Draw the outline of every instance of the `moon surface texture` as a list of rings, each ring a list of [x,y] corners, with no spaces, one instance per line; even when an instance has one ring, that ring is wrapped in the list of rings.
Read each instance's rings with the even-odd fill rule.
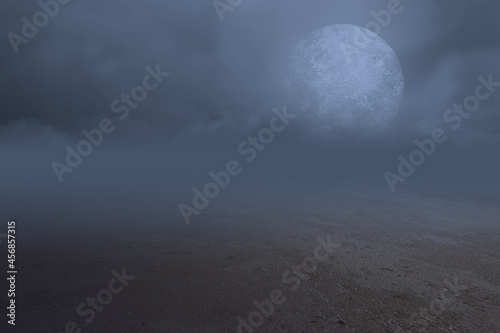
[[[286,81],[286,88],[294,102],[299,104],[301,111],[314,118],[319,127],[330,132],[334,131],[345,134],[349,132],[361,134],[385,129],[395,117],[399,111],[404,91],[404,78],[398,58],[390,46],[381,38],[369,30],[352,25],[343,24],[323,27],[299,43],[291,52],[288,59],[289,74]]]

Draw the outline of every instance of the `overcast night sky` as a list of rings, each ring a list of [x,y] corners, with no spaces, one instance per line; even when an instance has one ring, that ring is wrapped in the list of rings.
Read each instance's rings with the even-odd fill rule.
[[[225,12],[223,23],[210,1],[183,1],[176,4],[153,0],[140,1],[74,1],[66,5],[26,44],[20,44],[17,55],[7,37],[8,32],[21,34],[22,16],[31,17],[39,8],[35,2],[22,1],[6,2],[1,5],[2,59],[0,70],[0,147],[3,158],[1,180],[17,187],[38,181],[53,189],[60,185],[50,164],[53,160],[64,162],[66,145],[74,145],[84,138],[81,131],[96,128],[103,117],[111,118],[117,127],[72,174],[66,174],[64,184],[120,174],[161,175],[162,185],[180,181],[176,174],[204,174],[231,159],[239,142],[266,124],[274,108],[295,110],[282,87],[287,74],[286,58],[299,41],[321,27],[339,23],[363,26],[373,19],[369,11],[386,9],[387,1],[245,1],[231,12]],[[434,128],[442,125],[442,114],[455,103],[462,103],[466,96],[474,93],[478,75],[499,80],[500,42],[498,38],[500,4],[488,0],[470,1],[401,1],[403,9],[379,34],[393,49],[400,61],[405,81],[405,94],[399,114],[383,134],[375,138],[357,138],[346,140],[310,140],[311,123],[299,118],[276,139],[255,171],[248,171],[250,178],[285,163],[288,169],[298,168],[303,172],[324,168],[325,174],[338,175],[349,165],[361,165],[360,174],[382,178],[382,172],[397,165],[397,156],[411,151],[414,139],[429,135]],[[496,154],[500,140],[499,94],[493,94],[471,118],[464,120],[459,130],[454,131],[433,162],[427,162],[425,172],[439,174],[459,163],[478,161],[482,173],[498,168],[498,158],[489,160],[488,155]],[[170,74],[123,122],[109,109],[112,102],[142,82],[147,66],[157,66]],[[461,156],[461,150],[480,155],[448,161],[447,154]],[[311,152],[305,159],[296,156],[299,149]],[[191,189],[193,181],[188,180],[181,188]],[[464,174],[479,174],[465,166]]]

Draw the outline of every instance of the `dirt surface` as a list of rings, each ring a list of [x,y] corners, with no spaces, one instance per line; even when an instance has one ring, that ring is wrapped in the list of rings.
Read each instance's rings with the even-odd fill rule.
[[[159,208],[136,212],[78,214],[45,212],[41,217],[22,216],[18,219],[19,255],[17,332],[65,332],[65,325],[73,320],[78,326],[74,332],[138,333],[194,332],[500,332],[500,197],[490,194],[413,191],[394,197],[362,191],[356,193],[332,193],[313,196],[297,196],[279,200],[234,201],[216,205],[185,226],[176,211]],[[107,287],[114,276],[111,270],[122,271],[133,277],[88,324],[89,315],[81,316],[76,313],[77,306]],[[315,260],[315,249],[328,239],[336,245],[326,260]],[[258,314],[254,301],[273,306],[263,310],[268,316]],[[267,302],[277,289],[280,293],[280,304]]]

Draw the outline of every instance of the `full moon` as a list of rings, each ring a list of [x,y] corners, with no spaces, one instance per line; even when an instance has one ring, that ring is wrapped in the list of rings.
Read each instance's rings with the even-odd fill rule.
[[[379,131],[386,128],[399,112],[404,90],[404,80],[399,60],[390,46],[380,37],[369,30],[352,25],[341,24],[324,27],[314,32],[295,47],[290,54],[288,60],[289,74],[286,81],[286,88],[292,99],[299,105],[301,110],[316,119],[318,126],[338,133]]]

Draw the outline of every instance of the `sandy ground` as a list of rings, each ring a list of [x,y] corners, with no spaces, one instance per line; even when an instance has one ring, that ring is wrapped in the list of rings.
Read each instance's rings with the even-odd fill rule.
[[[173,203],[143,211],[94,211],[89,206],[76,214],[64,213],[58,205],[48,208],[38,217],[22,216],[18,217],[18,310],[16,327],[7,330],[18,332],[63,332],[67,322],[75,321],[83,333],[238,332],[238,317],[249,323],[249,315],[257,310],[254,301],[270,300],[273,290],[280,290],[282,304],[273,304],[273,312],[267,317],[253,314],[255,327],[241,328],[243,332],[500,332],[500,197],[492,194],[420,190],[402,192],[397,196],[375,194],[367,190],[311,195],[296,193],[282,199],[220,201],[194,219],[191,225],[184,225]],[[122,270],[136,277],[101,310],[90,323],[84,323],[88,316],[77,316],[76,307],[88,297],[95,297],[113,278],[111,270]],[[301,283],[283,282],[283,275],[314,255],[319,238],[328,238],[339,245],[327,260],[308,263],[309,272],[299,267],[299,274],[289,273]]]

